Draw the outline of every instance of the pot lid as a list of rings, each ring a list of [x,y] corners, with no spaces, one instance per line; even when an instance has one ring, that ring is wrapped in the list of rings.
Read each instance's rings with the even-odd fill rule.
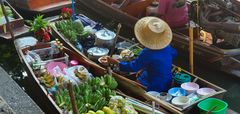
[[[94,56],[103,56],[108,54],[109,50],[107,48],[93,47],[89,49],[88,49],[87,53]]]
[[[115,33],[111,31],[106,29],[102,29],[102,30],[97,31],[95,34],[97,38],[104,40],[110,40],[115,38],[116,34]]]

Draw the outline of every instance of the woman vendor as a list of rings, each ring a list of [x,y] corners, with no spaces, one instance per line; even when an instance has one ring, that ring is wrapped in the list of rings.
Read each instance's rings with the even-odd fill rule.
[[[103,64],[118,64],[121,71],[130,72],[137,72],[143,69],[143,72],[137,80],[139,82],[143,85],[147,87],[147,91],[157,91],[159,92],[166,91],[170,88],[172,80],[172,75],[171,71],[172,67],[172,63],[173,59],[176,55],[176,50],[169,45],[172,39],[172,32],[170,28],[167,23],[160,19],[156,17],[144,17],[137,22],[134,29],[136,37],[141,44],[147,48],[144,48],[136,59],[130,62],[119,62],[118,60],[108,57],[107,56],[108,60]]]
[[[186,0],[159,0],[158,13],[160,18],[167,22],[171,28],[174,28],[181,27],[188,23],[188,7],[186,3]]]

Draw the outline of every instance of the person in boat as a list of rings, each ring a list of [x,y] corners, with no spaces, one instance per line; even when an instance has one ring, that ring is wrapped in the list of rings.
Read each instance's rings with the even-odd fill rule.
[[[172,71],[171,73],[173,59],[177,54],[176,50],[170,46],[170,43],[172,39],[172,32],[168,24],[159,18],[155,17],[145,17],[141,19],[135,24],[135,25],[134,29],[136,37],[141,44],[146,47],[140,52],[140,53],[138,57],[132,61],[128,62],[121,62],[108,56],[107,59],[104,64],[114,64],[119,65],[119,67],[120,71],[129,72],[137,72],[141,70],[143,71],[137,79],[138,82],[147,87],[147,91],[157,91],[159,92],[166,91],[170,88],[172,81]]]
[[[168,23],[171,28],[176,28],[184,26],[188,23],[188,7],[186,3],[186,0],[159,0],[158,13],[159,17]]]

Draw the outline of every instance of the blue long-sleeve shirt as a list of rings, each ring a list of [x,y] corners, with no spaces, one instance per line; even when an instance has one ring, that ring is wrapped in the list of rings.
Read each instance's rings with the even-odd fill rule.
[[[163,49],[157,50],[152,50],[148,48],[144,48],[136,59],[130,62],[120,62],[119,65],[121,71],[130,72],[136,72],[142,69],[144,69],[144,73],[137,79],[144,85],[147,86],[147,91],[157,91],[159,92],[166,91],[170,88],[172,80],[172,75],[171,71],[172,67],[172,63],[173,59],[177,54],[176,50],[169,45]]]

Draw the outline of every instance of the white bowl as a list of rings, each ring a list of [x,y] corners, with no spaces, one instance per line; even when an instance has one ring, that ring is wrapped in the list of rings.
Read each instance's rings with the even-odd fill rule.
[[[146,93],[154,97],[159,98],[160,94],[159,92],[154,91],[150,91]]]
[[[188,82],[181,84],[181,88],[185,90],[186,90],[186,91],[188,95],[195,92],[199,89],[199,85],[197,83],[191,82]]]
[[[197,90],[197,93],[200,97],[208,95],[216,92],[214,89],[210,88],[201,88]]]
[[[171,101],[173,105],[177,106],[182,108],[183,107],[189,104],[190,102],[189,98],[185,96],[180,96],[173,98],[172,101]]]

